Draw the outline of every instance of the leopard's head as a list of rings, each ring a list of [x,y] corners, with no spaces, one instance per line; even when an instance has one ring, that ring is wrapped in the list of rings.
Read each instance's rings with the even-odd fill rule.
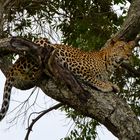
[[[133,41],[131,41],[127,43],[123,41],[117,41],[113,46],[111,49],[112,57],[113,60],[117,63],[125,62],[129,62],[130,59],[132,55],[132,51],[135,45]]]
[[[115,64],[119,64],[123,62],[129,62],[130,59],[132,55],[132,51],[135,45],[134,41],[131,41],[127,43],[127,42],[122,41],[118,41],[112,45],[102,48],[104,49],[101,50],[105,52],[107,56],[105,56],[109,58],[107,59],[111,61]]]

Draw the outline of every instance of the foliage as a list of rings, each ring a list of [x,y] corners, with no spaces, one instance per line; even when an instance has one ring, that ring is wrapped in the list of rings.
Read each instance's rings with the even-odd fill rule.
[[[84,139],[88,140],[92,140],[96,138],[97,134],[96,130],[96,126],[100,124],[96,121],[96,120],[85,117],[81,115],[79,114],[81,113],[75,112],[76,111],[66,106],[64,107],[62,107],[61,110],[66,112],[66,114],[67,118],[71,118],[73,120],[75,127],[75,129],[71,131],[69,136],[68,136],[61,140],[84,140]]]
[[[55,40],[60,41],[67,44],[71,44],[75,47],[79,47],[86,50],[100,49],[106,41],[112,35],[117,31],[125,18],[125,14],[127,10],[121,6],[121,10],[123,11],[121,16],[117,16],[116,12],[112,7],[116,4],[126,4],[127,0],[21,0],[12,0],[7,6],[4,15],[5,20],[3,28],[4,28],[3,36],[9,36],[13,35],[25,37],[30,39],[34,38],[38,38],[39,36],[48,37]],[[112,81],[118,84],[121,90],[120,96],[127,100],[137,115],[140,115],[140,93],[139,95],[140,89],[139,82],[140,84],[140,78],[134,76],[124,69],[120,68],[113,74]],[[71,109],[66,108],[64,109],[67,113],[67,117],[72,118],[76,125],[75,129],[73,130],[67,138],[64,138],[64,140],[68,140],[73,139],[78,140],[87,139],[85,140],[95,139],[96,135],[96,131],[95,130],[98,123],[94,120],[87,119]],[[132,65],[138,70],[140,69],[139,50],[137,49],[134,53]],[[59,37],[59,36],[61,36],[61,41]]]
[[[140,116],[140,93],[139,95],[140,91],[140,78],[135,75],[131,72],[130,72],[125,69],[121,68],[120,69],[116,69],[118,70],[116,71],[113,78],[111,79],[119,85],[120,89],[121,92],[120,92],[119,96],[125,99],[129,104],[133,110],[135,112],[137,116]],[[140,66],[139,51],[139,47],[137,47],[136,49],[135,47],[133,58],[132,56],[131,66],[137,70],[138,72],[140,68]]]
[[[100,0],[69,0],[62,1],[60,0],[44,1],[39,1],[25,0],[22,1],[16,0],[10,8],[6,13],[7,22],[5,22],[5,35],[11,35],[15,34],[20,36],[29,38],[36,37],[49,34],[49,28],[58,29],[62,32],[63,38],[63,42],[66,43],[71,44],[77,47],[81,46],[80,47],[88,49],[92,49],[96,48],[97,49],[101,47],[111,35],[117,31],[118,27],[123,21],[121,15],[119,18],[112,8],[112,0],[103,1],[105,0],[98,1]],[[118,3],[114,1],[115,4]],[[120,1],[122,4],[122,0]]]

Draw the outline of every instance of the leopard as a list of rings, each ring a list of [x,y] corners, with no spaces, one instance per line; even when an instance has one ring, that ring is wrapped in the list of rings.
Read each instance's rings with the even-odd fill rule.
[[[53,44],[52,46],[54,49],[54,54],[56,58],[61,65],[63,67],[69,70],[74,76],[96,89],[103,92],[111,92],[111,91],[115,92],[119,92],[119,87],[115,84],[109,81],[111,76],[115,70],[116,69],[120,67],[123,62],[129,62],[130,59],[132,55],[132,51],[135,45],[134,41],[124,42],[126,41],[113,41],[98,51],[85,51],[78,48],[75,48],[71,46],[59,44]]]
[[[132,55],[132,51],[134,47],[133,42],[133,41],[128,42],[122,41],[118,41],[110,43],[110,45],[105,45],[107,46],[103,47],[98,51],[85,51],[75,47],[63,44],[55,44],[49,43],[44,39],[40,39],[35,42],[36,43],[45,48],[49,47],[54,48],[51,50],[53,50],[51,54],[59,63],[63,68],[69,70],[76,78],[81,80],[83,81],[94,88],[102,92],[119,92],[119,87],[111,82],[110,81],[110,77],[118,67],[120,67],[121,63],[124,62],[129,62],[130,58]],[[20,84],[19,80],[20,81],[25,81],[27,78],[27,85],[29,85],[28,88],[34,86],[34,80],[35,82],[38,78],[40,74],[40,68],[38,64],[30,59],[30,57],[25,56],[27,57],[19,58],[17,61],[12,67],[7,78],[4,90],[4,94],[2,106],[0,113],[0,120],[2,120],[6,114],[7,111],[9,106],[11,89],[13,85]],[[51,67],[50,70],[51,72]]]
[[[26,90],[32,88],[38,84],[40,80],[42,75],[43,75],[42,68],[37,62],[37,61],[32,58],[29,54],[25,54],[25,55],[19,57],[14,64],[13,63],[7,71],[6,75],[6,79],[4,89],[3,99],[2,106],[0,112],[0,121],[4,118],[8,110],[10,102],[10,99],[12,87],[15,87],[22,90]],[[33,42],[36,44],[40,47],[44,47],[44,43],[43,45],[37,40],[43,40],[46,44],[50,44],[51,43],[48,38],[41,38],[37,39]]]

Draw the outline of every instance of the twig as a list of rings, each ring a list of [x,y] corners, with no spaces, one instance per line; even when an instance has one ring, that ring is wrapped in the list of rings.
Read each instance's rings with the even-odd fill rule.
[[[24,140],[28,140],[29,139],[29,135],[32,130],[34,124],[43,116],[47,113],[55,109],[57,109],[63,105],[62,103],[59,103],[50,108],[46,110],[42,111],[43,112],[39,115],[34,119],[33,119],[31,123],[27,129],[27,132]]]
[[[27,102],[29,102],[29,100],[34,93],[37,88],[36,86],[30,94],[27,99],[22,102],[7,114],[9,114],[13,112],[18,109],[18,111],[16,113],[17,115],[11,121],[8,122],[11,124],[12,122],[14,122],[15,120],[18,119],[18,117],[20,117],[22,114],[26,114],[29,109],[31,108],[31,106],[33,106],[35,103],[36,102],[36,98],[37,98],[38,94],[36,95],[35,101],[29,107],[26,107],[27,105],[26,106]],[[23,109],[25,105],[25,111],[24,112],[21,112]],[[14,101],[16,101],[15,99]],[[18,108],[19,108],[19,109]],[[26,109],[27,108],[27,109]]]

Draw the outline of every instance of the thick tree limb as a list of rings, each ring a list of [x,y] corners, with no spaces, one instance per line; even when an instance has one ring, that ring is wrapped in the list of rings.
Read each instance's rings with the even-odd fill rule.
[[[140,136],[140,123],[138,119],[135,115],[133,111],[131,109],[127,104],[127,103],[118,97],[113,93],[102,93],[94,90],[89,87],[86,88],[91,95],[87,102],[83,103],[83,101],[78,99],[81,99],[75,95],[64,85],[58,85],[54,84],[54,81],[50,79],[51,80],[44,80],[41,84],[40,86],[44,93],[49,96],[56,100],[61,102],[67,104],[82,114],[86,116],[88,116],[97,120],[101,123],[105,125],[115,136],[122,140],[138,140]]]
[[[134,40],[139,32],[140,32],[140,8],[139,4],[140,6],[140,1],[138,0],[133,0],[129,9],[128,14],[122,26],[121,25],[121,29],[114,35],[115,40],[117,40],[122,39],[127,41]]]
[[[73,76],[72,74],[58,65],[60,63],[55,60],[56,59],[51,58],[51,63],[48,64],[52,66],[51,67],[54,75],[48,75],[51,77],[42,81],[39,86],[43,90],[45,94],[51,97],[56,100],[68,105],[76,110],[82,114],[86,116],[88,116],[97,120],[101,123],[105,125],[112,133],[120,139],[125,140],[123,139],[130,140],[137,140],[140,136],[140,122],[131,109],[127,104],[127,103],[118,97],[113,93],[102,93],[93,89],[92,89],[86,85],[79,83]],[[3,41],[3,47],[7,45],[12,51],[15,50],[22,52],[21,51],[30,51],[36,54],[38,49],[35,45],[35,44],[28,41],[23,39],[21,39],[21,43],[19,38],[13,38],[15,39],[10,38],[5,44]],[[44,66],[46,62],[45,71],[47,68],[48,63],[47,65],[48,58],[47,60],[46,58],[44,62],[43,60]],[[68,85],[72,90],[68,90],[70,89],[66,86]],[[89,97],[85,100],[82,99],[84,98]],[[34,44],[33,47],[32,49],[32,44]],[[39,52],[38,56],[39,54],[40,56],[40,50]],[[49,52],[48,50],[45,52]],[[57,81],[59,80],[59,84]],[[61,83],[60,80],[58,79],[61,79]]]
[[[7,57],[8,54],[14,54],[12,53],[20,54],[24,54],[30,52],[31,55],[33,51],[34,52],[34,56],[31,56],[35,58],[33,59],[37,59],[38,62],[40,60],[35,56],[35,52],[38,57],[40,56],[38,56],[40,49],[38,48],[40,47],[35,44],[27,40],[20,38],[10,37],[12,38],[6,38],[0,39],[0,67],[2,71],[6,76],[7,72],[7,71],[9,67],[12,63]]]

